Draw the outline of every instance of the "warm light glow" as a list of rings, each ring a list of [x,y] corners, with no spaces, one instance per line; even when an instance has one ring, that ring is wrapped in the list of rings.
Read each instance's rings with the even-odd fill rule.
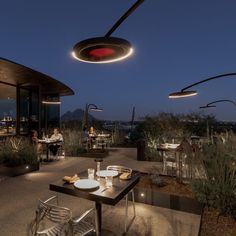
[[[180,91],[178,92],[170,93],[169,96],[169,98],[178,98],[189,97],[194,96],[198,94],[197,91]]]
[[[133,52],[134,51],[133,48],[130,48],[127,54],[121,57],[115,58],[115,59],[100,61],[92,61],[84,60],[80,58],[76,57],[76,55],[74,51],[71,52],[72,57],[77,60],[81,61],[82,62],[91,63],[95,64],[94,63],[98,64],[111,63],[123,60],[129,57]]]
[[[26,166],[26,169],[29,169],[29,166]]]
[[[141,193],[140,196],[143,197],[146,195],[143,193]]]
[[[96,48],[90,51],[89,54],[91,56],[100,58],[113,55],[114,53],[115,55],[115,50],[112,48],[108,48],[109,47],[105,48]]]
[[[100,108],[91,108],[89,110],[93,111],[97,111],[100,112],[104,110]]]
[[[59,105],[62,103],[59,101],[42,101],[43,104],[48,104],[55,105]]]

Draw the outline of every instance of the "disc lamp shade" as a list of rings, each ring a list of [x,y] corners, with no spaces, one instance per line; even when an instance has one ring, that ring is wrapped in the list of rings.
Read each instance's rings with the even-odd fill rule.
[[[196,90],[195,92],[194,90],[192,91],[182,91],[171,93],[169,94],[169,98],[178,98],[189,97],[194,96],[198,94]]]
[[[217,106],[213,105],[204,105],[206,106],[202,106],[198,107],[201,109],[210,108],[215,108]]]
[[[119,61],[124,59],[128,57],[132,54],[133,50],[131,44],[126,40],[121,38],[111,37],[106,38],[104,37],[96,37],[98,38],[93,38],[84,40],[76,44],[73,49],[72,56],[77,60],[89,63],[109,63]]]
[[[123,60],[131,55],[133,51],[132,45],[126,40],[121,38],[111,37],[111,35],[120,25],[139,5],[145,1],[143,0],[137,0],[120,18],[106,34],[104,37],[91,38],[78,42],[73,48],[72,55],[75,59],[83,62],[92,63],[110,63]]]
[[[93,111],[97,111],[100,112],[104,110],[101,108],[91,108],[89,110]]]

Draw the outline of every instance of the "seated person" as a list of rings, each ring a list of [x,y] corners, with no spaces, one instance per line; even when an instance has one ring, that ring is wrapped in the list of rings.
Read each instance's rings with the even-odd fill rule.
[[[42,144],[38,142],[38,132],[36,130],[32,130],[32,132],[31,139],[34,146],[36,150],[36,151],[38,154],[42,152]]]
[[[88,148],[90,137],[86,127],[83,127],[83,129],[81,135],[81,139],[82,145],[86,147],[87,150]]]
[[[96,135],[96,131],[94,127],[92,125],[90,128],[89,134],[91,137],[95,137]]]
[[[58,128],[54,128],[53,133],[50,138],[50,140],[55,141],[61,141],[61,142],[63,141],[63,137],[61,133],[60,133]],[[60,143],[57,143],[50,145],[49,148],[53,155],[56,156],[59,148],[61,145]]]
[[[95,148],[96,146],[96,138],[97,136],[95,128],[92,126],[91,125],[89,133],[90,141],[90,148]]]

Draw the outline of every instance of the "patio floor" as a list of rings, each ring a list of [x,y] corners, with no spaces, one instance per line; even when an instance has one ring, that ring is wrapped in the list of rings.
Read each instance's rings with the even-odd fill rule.
[[[90,167],[97,167],[93,158],[75,157],[40,165],[40,170],[25,175],[12,178],[0,178],[0,200],[1,204],[0,219],[0,236],[22,236],[27,235],[27,225],[33,218],[38,198],[46,199],[56,193],[49,191],[49,183],[57,180],[61,178],[65,175],[72,175],[82,171]],[[140,236],[197,236],[200,224],[200,215],[178,210],[169,209],[141,203],[136,203],[136,217],[130,226],[128,233],[125,235]],[[160,167],[160,163],[152,162],[146,162],[136,161],[136,149],[124,148],[120,148],[111,150],[109,156],[105,158],[101,166],[105,168],[108,164],[114,164],[125,165],[137,170],[145,172],[154,165]],[[115,206],[111,206],[103,205],[103,227],[105,230],[102,236],[113,235],[119,236],[123,234],[124,205],[124,201],[121,202]],[[68,207],[72,209],[74,215],[78,215],[88,208],[93,206],[93,202],[87,200],[74,197],[63,194],[59,194],[59,201],[60,205]],[[130,209],[130,221],[132,218],[132,209]]]

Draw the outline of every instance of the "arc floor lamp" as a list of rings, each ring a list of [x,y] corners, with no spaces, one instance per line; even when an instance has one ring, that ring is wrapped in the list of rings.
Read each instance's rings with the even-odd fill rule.
[[[124,59],[128,57],[132,54],[133,50],[132,45],[126,40],[122,38],[111,37],[111,35],[129,15],[140,5],[145,1],[143,0],[137,0],[128,10],[113,26],[103,37],[90,38],[79,42],[75,45],[72,52],[72,56],[76,59],[83,62],[92,63],[109,63],[119,61]]]
[[[231,73],[222,74],[211,77],[208,78],[192,84],[184,88],[179,91],[175,92],[169,94],[169,98],[178,98],[189,97],[197,95],[199,93],[195,90],[188,90],[188,89],[193,87],[199,84],[201,84],[207,82],[211,80],[223,78],[227,77],[235,76],[236,74],[235,72]],[[231,77],[233,78],[235,77]]]

